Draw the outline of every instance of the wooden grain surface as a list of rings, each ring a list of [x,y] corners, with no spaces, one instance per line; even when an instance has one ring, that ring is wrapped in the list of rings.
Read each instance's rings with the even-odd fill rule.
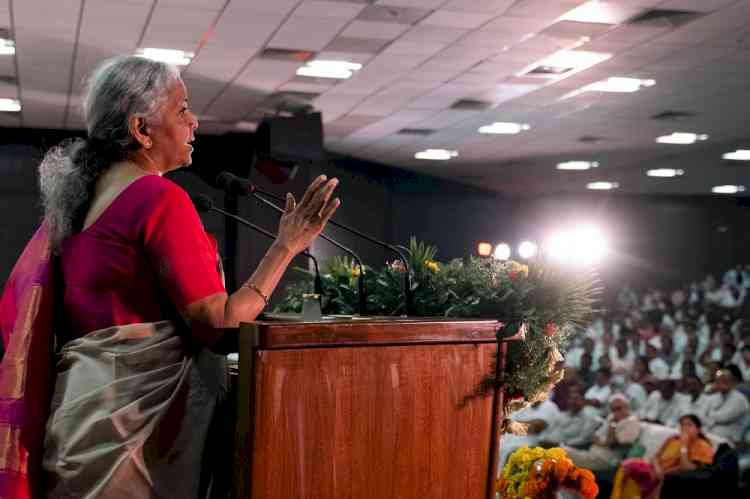
[[[496,341],[497,331],[503,327],[503,323],[493,320],[456,320],[417,318],[398,319],[390,318],[385,319],[370,318],[343,321],[301,322],[257,322],[260,338],[260,349],[280,349],[333,346],[378,345],[396,345],[438,343],[486,343]]]
[[[251,484],[252,499],[448,499],[485,497],[487,489],[493,398],[475,399],[462,407],[458,404],[491,368],[496,347],[494,343],[454,344],[278,350],[260,350],[255,353],[255,393]]]

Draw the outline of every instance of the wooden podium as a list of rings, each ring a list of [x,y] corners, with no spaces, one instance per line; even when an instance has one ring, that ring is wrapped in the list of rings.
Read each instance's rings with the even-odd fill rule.
[[[235,499],[494,499],[502,401],[501,392],[460,405],[462,400],[474,390],[496,361],[503,372],[506,345],[502,343],[497,357],[496,333],[504,326],[498,321],[410,319],[354,319],[310,323],[292,322],[258,322],[242,325],[239,336],[240,351],[233,479]]]

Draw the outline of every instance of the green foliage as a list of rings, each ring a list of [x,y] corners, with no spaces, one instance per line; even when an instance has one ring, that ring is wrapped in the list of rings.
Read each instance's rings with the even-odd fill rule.
[[[473,257],[442,263],[435,260],[437,248],[412,238],[407,249],[411,272],[415,316],[496,319],[508,323],[504,335],[524,324],[527,329],[525,341],[512,343],[509,349],[503,386],[510,395],[530,399],[547,390],[555,378],[553,354],[564,347],[572,336],[584,326],[593,311],[594,301],[599,291],[596,277],[592,272],[555,266],[538,259],[528,267],[516,262],[501,262]],[[372,315],[395,316],[404,314],[404,267],[397,259],[377,271],[367,268],[365,279],[368,290],[368,313]],[[354,314],[357,309],[357,288],[358,270],[349,258],[334,258],[324,267],[322,279],[324,290],[323,312],[329,314]],[[285,297],[276,311],[299,312],[302,307],[302,294],[311,292],[313,275],[306,270],[299,269],[308,278],[287,288]],[[480,392],[491,388],[494,373],[482,382]]]

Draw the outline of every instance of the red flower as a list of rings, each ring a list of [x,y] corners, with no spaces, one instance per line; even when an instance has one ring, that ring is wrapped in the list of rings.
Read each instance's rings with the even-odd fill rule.
[[[511,271],[509,275],[511,281],[516,281],[518,277],[519,273],[518,271]]]
[[[545,326],[544,330],[544,334],[549,337],[551,337],[557,334],[557,326],[553,323],[549,323]]]

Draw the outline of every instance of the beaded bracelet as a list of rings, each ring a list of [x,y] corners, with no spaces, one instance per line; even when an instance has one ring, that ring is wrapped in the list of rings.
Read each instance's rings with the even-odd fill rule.
[[[269,305],[269,299],[255,284],[251,283],[246,283],[242,286],[254,291],[261,297],[264,302],[266,307]]]

